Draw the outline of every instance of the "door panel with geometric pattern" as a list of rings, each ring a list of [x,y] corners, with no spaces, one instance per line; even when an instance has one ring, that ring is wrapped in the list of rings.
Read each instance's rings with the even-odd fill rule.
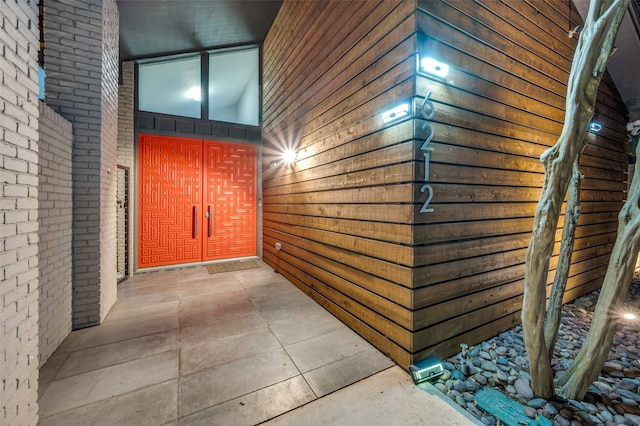
[[[236,144],[159,136],[139,135],[139,189],[138,264],[140,268],[255,255],[257,251],[256,232],[256,181],[257,161],[256,148],[250,145]]]
[[[222,259],[255,255],[257,251],[256,232],[256,180],[257,162],[256,147],[249,145],[205,141],[205,177],[204,202],[208,217],[205,226],[204,260]]]

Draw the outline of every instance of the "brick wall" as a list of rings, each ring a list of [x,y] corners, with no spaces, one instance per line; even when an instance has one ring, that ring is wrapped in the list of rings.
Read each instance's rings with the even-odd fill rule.
[[[38,172],[38,103],[37,99],[38,9],[36,1],[2,1],[0,10],[0,179],[2,186],[2,196],[0,203],[0,425],[36,425],[38,418],[37,412],[38,346]]]
[[[118,134],[118,99],[119,53],[119,17],[116,0],[102,0],[102,54],[101,139],[100,143],[101,155],[101,183],[100,187],[101,203],[101,220],[100,229],[101,255],[100,259],[101,283],[107,283],[111,285],[102,285],[100,294],[101,316],[101,322],[117,299],[117,266],[116,262],[117,244],[117,156]]]
[[[117,161],[118,165],[126,167],[132,172],[134,168],[134,144],[135,140],[134,117],[134,62],[123,62],[121,70],[121,83],[118,94],[119,98],[118,133],[118,144]],[[129,228],[128,240],[129,254],[128,265],[124,265],[126,261],[124,254],[126,237],[124,224],[125,216],[128,213],[128,223],[132,224],[131,210],[131,200],[135,200],[133,191],[135,185],[131,185],[132,174],[130,174],[129,197],[129,210],[127,213],[124,208],[119,208],[118,213],[118,235],[117,239],[118,249],[118,271],[124,273],[125,267],[129,271],[133,271],[133,255],[132,251],[133,243],[133,234]],[[123,182],[119,182],[120,193],[119,198],[123,199],[125,190]],[[119,175],[123,176],[124,172]]]
[[[119,88],[118,146],[118,164],[133,169],[134,165],[134,144],[135,140],[134,117],[134,97],[135,93],[134,84],[134,73],[135,65],[133,61],[123,62],[122,67],[121,84]]]
[[[64,2],[44,2],[44,65],[47,72],[46,91],[46,104],[73,123],[73,328],[79,328],[99,324],[104,318],[115,300],[116,288],[115,243],[116,239],[115,220],[116,201],[115,196],[117,129],[117,75],[118,14],[115,0],[68,0]]]
[[[72,260],[71,256],[72,220],[72,125],[41,101],[40,105],[39,138],[39,185],[38,189],[39,209],[38,213],[39,233],[38,249],[39,255],[39,363],[41,367],[69,333],[71,329],[72,284],[71,279]]]

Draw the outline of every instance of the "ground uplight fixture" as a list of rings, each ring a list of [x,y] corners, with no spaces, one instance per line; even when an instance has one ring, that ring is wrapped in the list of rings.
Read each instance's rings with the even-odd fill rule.
[[[629,320],[634,320],[636,319],[636,315],[632,313],[625,313],[624,315],[623,313],[623,318]]]
[[[418,384],[423,382],[437,377],[443,374],[444,370],[442,363],[437,359],[433,358],[429,358],[416,362],[408,367],[409,372],[415,384]]]
[[[594,121],[591,121],[589,125],[589,131],[593,133],[597,133],[598,132],[602,129],[602,125]]]
[[[403,103],[389,110],[385,111],[382,115],[382,119],[385,124],[394,121],[398,120],[409,115],[410,107],[409,103]]]
[[[420,67],[422,71],[440,78],[445,78],[447,75],[449,70],[449,66],[442,62],[438,61],[431,57],[426,57],[421,59],[420,63]]]

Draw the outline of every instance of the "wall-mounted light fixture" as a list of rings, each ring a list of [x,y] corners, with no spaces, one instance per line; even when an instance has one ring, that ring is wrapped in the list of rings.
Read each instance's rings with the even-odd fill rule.
[[[409,115],[410,111],[410,103],[403,103],[389,110],[385,111],[382,115],[382,119],[385,124],[394,121],[398,120]]]
[[[581,25],[579,25],[573,28],[574,29],[569,30],[568,34],[569,38],[573,38],[578,39],[582,30],[583,26]]]
[[[595,133],[599,132],[602,128],[602,125],[598,123],[595,121],[591,121],[589,124],[589,132]]]
[[[445,78],[447,75],[450,67],[446,64],[438,61],[433,58],[429,57],[425,57],[420,60],[420,70],[440,78]]]
[[[285,164],[290,165],[296,162],[297,160],[297,152],[291,149],[288,149],[283,153],[283,157],[282,157]]]

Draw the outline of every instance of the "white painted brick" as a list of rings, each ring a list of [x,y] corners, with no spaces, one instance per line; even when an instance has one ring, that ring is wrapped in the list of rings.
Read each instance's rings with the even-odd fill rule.
[[[20,197],[28,197],[29,192],[27,186],[11,185],[3,185],[2,189],[3,193],[3,197],[19,198]]]
[[[37,299],[37,236],[31,222],[31,217],[37,217],[37,199],[29,188],[37,185],[38,114],[36,93],[37,87],[38,6],[36,1],[3,1],[0,10],[0,18],[6,28],[0,31],[0,38],[4,56],[0,62],[0,85],[0,153],[3,211],[0,231],[2,250],[0,254],[0,296],[4,305],[0,319],[0,383],[6,383],[0,389],[0,424],[15,425],[34,425],[38,422],[37,407],[37,387],[38,367],[36,362],[29,362],[30,357],[37,358],[38,313],[33,304]],[[24,181],[29,172],[34,174]]]
[[[29,245],[29,239],[28,235],[22,234],[24,235],[18,235],[11,237],[6,238],[4,241],[4,250],[12,250],[23,247]]]
[[[46,45],[45,54],[45,68],[48,72],[46,86],[47,104],[73,124],[73,187],[75,202],[73,213],[73,243],[74,260],[73,281],[77,291],[81,293],[83,288],[96,286],[101,290],[86,298],[74,297],[74,328],[96,324],[104,317],[115,300],[116,288],[115,266],[110,252],[115,245],[115,174],[102,173],[107,165],[115,171],[117,146],[118,16],[115,0],[92,1],[66,0],[64,4],[49,1],[45,5],[44,36]],[[50,211],[42,225],[54,226],[49,220],[58,213]],[[59,183],[52,179],[49,184],[56,188]],[[50,193],[50,187],[46,186],[40,190]],[[49,172],[48,177],[59,178],[56,174]],[[90,309],[92,313],[86,313],[85,308]]]
[[[4,169],[11,171],[22,172],[28,172],[28,162],[21,160],[13,158],[5,157],[3,160],[4,165]]]
[[[40,168],[39,200],[40,204],[39,231],[40,238],[38,249],[41,262],[39,281],[40,298],[39,303],[40,322],[39,347],[39,364],[43,365],[71,331],[72,303],[71,289],[72,283],[71,279],[72,271],[71,259],[72,195],[71,191],[72,181],[71,161],[72,151],[72,140],[71,123],[65,120],[50,108],[40,103],[40,144],[39,148]],[[42,158],[48,158],[49,162],[43,163]],[[59,229],[69,229],[66,234]]]

